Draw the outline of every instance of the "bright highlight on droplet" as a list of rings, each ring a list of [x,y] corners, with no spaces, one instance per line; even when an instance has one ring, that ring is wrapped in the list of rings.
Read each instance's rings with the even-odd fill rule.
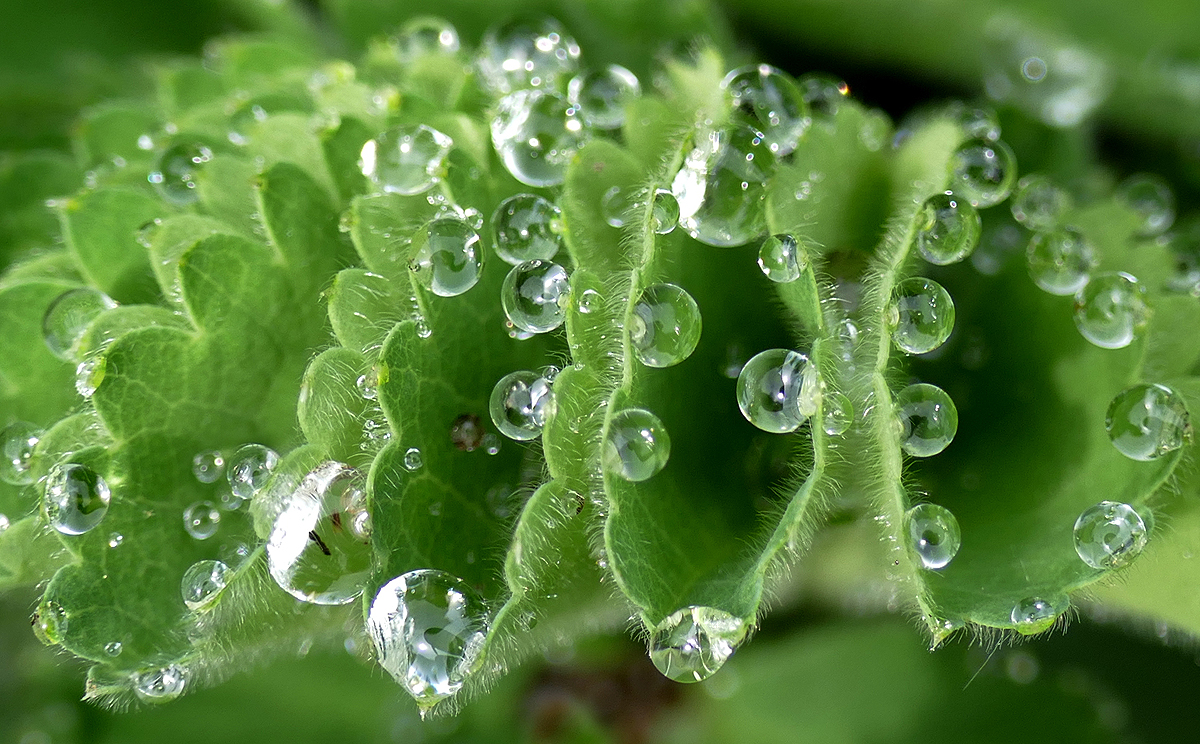
[[[53,466],[45,481],[44,506],[47,518],[53,527],[61,533],[69,535],[79,535],[87,532],[99,525],[108,512],[111,499],[111,492],[105,479],[89,467],[78,463],[64,463]]]

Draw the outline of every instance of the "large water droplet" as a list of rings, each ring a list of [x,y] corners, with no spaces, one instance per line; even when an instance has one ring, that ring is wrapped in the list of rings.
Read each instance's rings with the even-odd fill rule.
[[[1110,501],[1103,501],[1083,511],[1075,522],[1073,534],[1075,549],[1081,560],[1092,568],[1104,570],[1120,568],[1128,564],[1142,552],[1149,540],[1145,521],[1131,505]]]
[[[785,349],[771,349],[759,353],[743,365],[737,379],[737,401],[743,416],[755,426],[767,432],[784,433],[796,430],[815,410],[814,400],[820,384],[816,369],[803,354]]]
[[[900,423],[900,444],[905,452],[916,457],[930,457],[943,451],[952,441],[957,431],[958,415],[952,399],[938,386],[922,383],[905,387],[895,398],[896,413]]]
[[[680,207],[674,195],[669,190],[659,189],[654,193],[651,220],[651,228],[658,234],[668,234],[673,231],[678,224]]]
[[[635,355],[644,364],[651,367],[662,368],[676,365],[688,358],[694,351],[700,339],[702,328],[702,319],[698,308],[692,296],[676,285],[663,283],[650,286],[643,290],[634,306],[630,321],[629,336]]]
[[[1168,387],[1157,384],[1139,384],[1124,390],[1111,401],[1106,414],[1105,427],[1114,446],[1124,455],[1134,460],[1147,461],[1156,459],[1179,449],[1192,439],[1192,426],[1187,408],[1181,397]]]
[[[543,333],[551,331],[562,325],[565,320],[570,293],[570,284],[566,270],[560,265],[548,261],[532,260],[521,264],[511,269],[504,280],[501,290],[502,305],[507,318],[515,327],[530,333]]]
[[[178,698],[185,690],[188,676],[185,668],[175,664],[171,664],[164,667],[142,671],[134,675],[134,689],[137,696],[141,701],[149,703],[164,703]]]
[[[673,180],[672,191],[680,208],[680,225],[696,240],[712,246],[737,246],[751,241],[764,232],[766,227],[764,204],[766,184],[775,167],[775,159],[761,133],[747,126],[732,126],[699,139]]]
[[[824,393],[823,406],[823,430],[830,436],[840,436],[846,432],[853,420],[854,412],[853,404],[845,394],[835,391]]]
[[[514,266],[529,261],[537,260],[548,261],[557,254],[561,246],[561,213],[557,206],[539,196],[531,194],[517,194],[502,201],[491,217],[495,251],[502,260]]]
[[[195,143],[178,143],[165,150],[159,160],[158,169],[149,175],[148,180],[155,185],[164,198],[173,204],[184,205],[194,203],[198,198],[196,178],[204,165],[212,160],[213,154],[209,148]]]
[[[264,487],[272,472],[279,462],[279,457],[276,452],[260,444],[246,444],[239,448],[229,459],[227,474],[232,493],[243,500],[252,498],[258,490]]]
[[[612,64],[602,69],[588,72],[572,79],[568,88],[568,100],[580,108],[584,120],[588,126],[600,129],[618,129],[625,123],[625,106],[640,94],[640,85],[636,76],[629,70],[619,65]]]
[[[991,142],[977,139],[966,142],[956,150],[951,159],[951,189],[965,198],[974,206],[982,208],[992,206],[1001,202],[1012,192],[1017,179],[1017,166],[1015,156],[1007,144],[1001,141]]]
[[[27,485],[35,481],[30,466],[35,448],[44,432],[40,427],[28,422],[18,421],[8,425],[0,433],[0,481],[13,485]]]
[[[1074,315],[1075,323],[1081,334],[1089,341],[1099,347],[1109,349],[1123,348],[1132,343],[1148,322],[1149,310],[1145,298],[1145,288],[1132,276],[1123,272],[1108,272],[1094,275],[1076,295]]]
[[[502,434],[516,440],[531,440],[540,436],[542,428],[554,409],[554,401],[551,384],[535,371],[517,371],[505,376],[495,386],[490,397],[489,411],[492,421]]]
[[[117,307],[117,303],[104,293],[92,288],[79,288],[65,292],[54,300],[48,307],[43,317],[42,326],[43,337],[48,348],[56,356],[66,361],[76,362],[83,361],[76,346],[81,339],[90,323],[103,312]]]
[[[797,84],[813,119],[832,124],[843,102],[849,97],[850,89],[846,81],[824,73],[809,73],[799,78]]]
[[[181,579],[181,592],[183,600],[188,609],[195,611],[205,608],[214,602],[227,583],[231,571],[226,564],[218,560],[202,560],[189,567]]]
[[[432,221],[420,234],[421,243],[410,265],[419,282],[428,290],[441,297],[453,297],[466,292],[478,282],[482,268],[482,246],[478,233],[467,221],[456,217],[442,217]]]
[[[377,652],[380,665],[411,694],[420,706],[428,707],[458,692],[477,665],[488,627],[486,611],[482,601],[465,582],[443,571],[425,569],[408,572],[390,581],[381,588],[371,604],[367,621],[368,631]]]
[[[580,47],[555,19],[544,18],[532,22],[516,21],[488,30],[483,37],[479,52],[478,65],[483,81],[494,92],[504,94],[528,88],[554,87],[577,70]]]
[[[961,547],[961,534],[958,521],[950,511],[940,505],[924,503],[913,507],[905,515],[905,522],[912,550],[923,567],[930,570],[940,570],[950,563]]]
[[[266,546],[270,573],[278,585],[294,597],[314,604],[337,605],[349,603],[362,592],[372,566],[372,549],[369,541],[350,527],[366,508],[361,475],[343,463],[329,461],[312,470],[287,498],[274,524]]]
[[[1027,251],[1027,260],[1030,276],[1041,289],[1052,294],[1062,296],[1075,294],[1087,283],[1089,274],[1096,263],[1092,247],[1079,231],[1069,226],[1046,232],[1036,233],[1030,241]]]
[[[647,480],[662,470],[669,460],[671,444],[667,430],[657,416],[644,409],[634,408],[620,411],[612,416],[609,422],[603,450],[603,462],[605,469],[629,481],[638,482]]]
[[[381,191],[406,195],[420,194],[430,189],[444,176],[445,162],[453,145],[453,140],[447,135],[426,125],[393,127],[363,144],[360,155],[360,167],[363,174]]]
[[[44,504],[47,517],[56,530],[64,534],[79,535],[89,531],[99,524],[108,512],[111,496],[109,486],[103,477],[87,466],[76,463],[64,463],[53,466],[46,479]]]
[[[1064,596],[1059,596],[1052,599],[1046,599],[1039,597],[1028,597],[1017,602],[1012,609],[1010,618],[1018,632],[1024,635],[1034,635],[1048,630],[1069,606],[1069,600]]]
[[[653,631],[650,642],[650,657],[656,668],[666,677],[676,682],[689,683],[703,681],[718,671],[735,651],[747,634],[747,624],[742,620],[722,610],[700,606],[690,606],[667,617]]]
[[[1072,201],[1070,195],[1047,177],[1042,175],[1035,174],[1021,177],[1012,200],[1011,211],[1014,218],[1028,229],[1036,231],[1050,231],[1059,227],[1064,217],[1071,207]]]
[[[206,540],[215,535],[218,531],[221,519],[221,514],[216,504],[210,501],[198,501],[188,506],[183,513],[183,521],[185,529],[192,538],[199,540]]]
[[[797,280],[808,264],[808,256],[804,247],[791,234],[778,234],[767,237],[761,244],[758,256],[758,265],[767,278],[776,283],[787,283]]]
[[[74,387],[79,395],[84,398],[89,398],[94,395],[96,391],[105,378],[107,370],[107,361],[102,355],[95,355],[80,362],[76,367]]]
[[[955,324],[955,308],[949,293],[939,284],[931,279],[916,277],[901,281],[895,288],[889,313],[892,339],[899,348],[909,354],[923,354],[938,348],[949,338]]]
[[[1160,177],[1150,174],[1137,174],[1124,180],[1117,189],[1115,195],[1117,200],[1137,213],[1143,219],[1139,229],[1139,234],[1145,237],[1160,235],[1168,229],[1174,221],[1176,212],[1175,196],[1170,186]]]
[[[222,452],[215,450],[199,452],[193,458],[192,471],[197,480],[205,484],[216,482],[224,474],[225,462]]]
[[[721,84],[730,97],[735,116],[762,133],[771,151],[778,156],[785,156],[793,151],[810,122],[809,107],[799,86],[784,72],[768,65],[761,64],[742,67],[728,73]]]
[[[961,261],[972,253],[978,244],[982,229],[982,221],[976,209],[969,203],[948,192],[931,196],[923,205],[918,223],[917,246],[923,257],[932,264],[947,265]]]
[[[426,16],[413,19],[404,25],[399,32],[388,40],[397,58],[401,63],[408,64],[425,57],[439,54],[444,55],[453,55],[460,49],[460,38],[454,26],[444,19]]]
[[[491,134],[494,148],[507,169],[519,182],[533,186],[551,186],[561,184],[565,177],[566,165],[589,137],[588,131],[583,125],[579,108],[557,93],[538,90],[522,90],[507,96],[500,101],[497,113],[491,124]]]

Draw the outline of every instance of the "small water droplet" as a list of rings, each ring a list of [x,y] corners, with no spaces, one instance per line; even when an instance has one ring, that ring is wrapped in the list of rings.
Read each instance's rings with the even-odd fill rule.
[[[950,563],[960,549],[961,543],[961,534],[958,521],[950,511],[936,504],[924,503],[913,507],[905,514],[905,521],[912,549],[923,567],[930,570],[940,570]]]
[[[225,461],[221,452],[216,450],[199,452],[193,458],[192,472],[198,481],[208,484],[216,482],[225,472]]]
[[[35,635],[42,644],[49,646],[61,643],[69,627],[69,620],[68,613],[58,602],[52,600],[42,602],[35,611],[31,619],[31,624]]]
[[[91,322],[104,312],[117,307],[117,303],[101,291],[90,288],[79,288],[65,292],[57,297],[47,308],[42,321],[42,331],[46,345],[53,354],[63,360],[77,363],[83,360],[78,345]]]
[[[445,162],[454,144],[450,136],[425,125],[392,128],[367,141],[361,149],[359,165],[363,174],[378,188],[384,192],[411,195],[420,194],[434,187],[444,176]]]
[[[840,436],[846,432],[853,420],[854,414],[853,404],[847,396],[840,392],[834,391],[824,394],[823,415],[823,430],[830,436]]]
[[[629,481],[638,482],[647,480],[662,470],[669,460],[671,444],[667,430],[657,416],[644,409],[633,408],[618,412],[610,420],[603,450],[603,459],[605,469]]]
[[[367,400],[376,400],[378,393],[379,375],[377,366],[373,366],[368,372],[358,377],[356,381],[356,387],[361,397]]]
[[[968,138],[994,142],[1000,139],[1002,131],[998,116],[993,109],[985,107],[959,106],[958,111],[958,121],[964,133]]]
[[[502,434],[516,440],[531,440],[540,436],[544,424],[555,408],[551,384],[534,371],[517,371],[505,376],[495,386],[490,397],[489,410],[492,421]]]
[[[1046,176],[1035,174],[1022,177],[1019,181],[1011,205],[1011,213],[1016,220],[1030,230],[1039,231],[1051,231],[1059,227],[1065,215],[1073,207],[1070,195]]]
[[[111,496],[109,486],[103,477],[87,466],[76,463],[63,463],[54,466],[48,475],[45,485],[45,510],[50,523],[61,533],[69,535],[80,535],[96,527],[108,512]]]
[[[922,206],[918,222],[917,245],[920,252],[927,261],[936,265],[949,265],[965,259],[973,252],[978,244],[982,230],[982,222],[977,210],[965,200],[961,200],[949,191],[929,198]]]
[[[0,433],[0,481],[13,485],[27,485],[33,483],[34,479],[31,469],[31,462],[35,448],[45,431],[29,422],[18,421],[8,425]]]
[[[611,64],[601,69],[587,72],[572,79],[568,87],[568,100],[580,108],[585,122],[588,126],[600,129],[618,129],[625,123],[626,105],[640,95],[640,84],[635,74],[620,65]]]
[[[1044,599],[1040,597],[1028,597],[1017,602],[1013,607],[1010,618],[1018,632],[1024,635],[1034,635],[1045,631],[1052,627],[1057,619],[1069,607],[1069,600],[1064,595],[1051,599]]]
[[[476,414],[462,414],[452,422],[450,430],[450,440],[459,451],[471,452],[480,447],[484,440],[485,433],[481,419]]]
[[[181,592],[184,603],[192,611],[200,610],[212,604],[226,586],[231,571],[226,564],[218,560],[202,560],[190,566],[184,574],[181,583]]]
[[[393,579],[381,588],[371,604],[367,621],[368,631],[377,652],[380,665],[423,707],[428,707],[458,692],[477,665],[488,627],[486,610],[482,601],[465,582],[443,571],[424,569],[409,572]]]
[[[1192,439],[1193,429],[1187,408],[1182,398],[1168,387],[1157,384],[1139,384],[1126,389],[1113,398],[1107,410],[1105,428],[1112,443],[1122,454],[1134,460],[1147,461],[1156,459],[1181,448]]]
[[[901,350],[909,354],[924,354],[939,348],[949,337],[955,325],[955,307],[949,294],[938,282],[918,276],[901,281],[895,288],[889,313],[892,339]]]
[[[142,671],[134,675],[134,687],[136,695],[141,701],[149,703],[164,703],[178,698],[185,690],[188,676],[185,668],[175,664],[171,664],[164,667]]]
[[[700,606],[690,606],[667,617],[652,632],[649,652],[651,660],[662,674],[673,681],[687,683],[703,681],[718,671],[735,651],[747,633],[747,624],[742,620],[722,610]]]
[[[679,364],[691,355],[699,342],[702,330],[702,319],[698,308],[692,296],[676,285],[663,283],[650,286],[643,290],[634,306],[630,319],[629,336],[635,355],[644,364],[651,367],[663,368]]]
[[[602,298],[599,292],[593,289],[587,289],[582,292],[577,301],[578,311],[583,314],[590,314],[601,306]]]
[[[1079,231],[1070,227],[1064,227],[1052,231],[1036,233],[1030,241],[1027,251],[1027,260],[1030,276],[1041,289],[1051,294],[1065,296],[1074,294],[1084,287],[1088,280],[1089,273],[1096,264],[1094,251],[1089,243]]]
[[[397,60],[404,64],[410,64],[420,59],[435,55],[454,55],[460,49],[460,39],[455,27],[443,19],[425,16],[415,18],[404,25],[397,34],[389,38],[389,44],[394,51]]]
[[[529,194],[518,194],[504,200],[496,209],[491,218],[495,252],[505,262],[515,266],[533,260],[550,261],[561,248],[561,212],[557,206],[540,196]]]
[[[1120,568],[1128,564],[1142,552],[1148,541],[1148,532],[1144,520],[1131,505],[1110,501],[1103,501],[1083,511],[1075,523],[1073,532],[1075,549],[1081,560],[1092,568],[1104,570]]]
[[[183,513],[183,521],[185,529],[192,538],[199,540],[207,540],[217,533],[221,519],[221,514],[218,508],[213,502],[205,500],[196,502],[188,506]]]
[[[641,205],[636,201],[637,189],[631,188],[622,189],[616,185],[607,190],[601,198],[601,213],[608,225],[618,228],[625,226],[628,221],[633,221],[637,219],[635,212]]]
[[[1081,334],[1090,342],[1102,348],[1111,349],[1123,348],[1131,344],[1149,321],[1149,309],[1145,299],[1146,291],[1136,278],[1123,272],[1106,272],[1094,275],[1076,295],[1074,315],[1075,323]]]
[[[570,283],[566,270],[558,264],[539,260],[532,260],[514,267],[509,271],[502,285],[501,294],[502,305],[506,316],[515,327],[530,333],[544,333],[554,330],[564,323],[570,295]]]
[[[280,459],[276,452],[260,444],[246,444],[239,448],[229,459],[227,477],[233,494],[243,500],[252,498],[257,491],[263,488]]]
[[[943,451],[952,441],[957,431],[958,415],[952,399],[938,386],[922,383],[905,387],[896,397],[895,407],[900,424],[900,445],[905,452],[916,457],[930,457]]]
[[[9,518],[6,514],[0,513],[0,535],[3,535],[11,526],[11,522]]]
[[[784,156],[792,152],[810,123],[809,106],[799,86],[785,72],[765,64],[743,66],[728,73],[720,84],[729,97],[735,118],[762,132],[770,150],[778,156]]]
[[[578,44],[557,21],[551,18],[543,18],[531,22],[516,21],[488,30],[481,41],[477,65],[483,82],[494,92],[504,94],[529,88],[554,87],[577,70],[580,51]]]
[[[775,168],[775,159],[761,132],[747,126],[732,126],[698,139],[674,178],[671,190],[679,205],[681,226],[695,239],[708,245],[725,247],[743,245],[765,232],[766,225],[764,204],[767,182]]]
[[[122,545],[124,541],[124,535],[115,532],[110,535],[108,542],[109,549],[114,549]]]
[[[117,657],[123,652],[123,644],[118,641],[113,641],[105,645],[104,650],[107,655],[111,657]]]
[[[491,135],[494,148],[508,171],[521,183],[532,186],[553,186],[563,183],[567,164],[590,137],[589,130],[583,126],[579,108],[557,93],[541,90],[522,90],[505,97],[499,102],[497,113],[491,124]]]
[[[1176,211],[1176,203],[1174,193],[1168,184],[1160,177],[1150,174],[1137,174],[1128,178],[1120,184],[1115,193],[1117,201],[1136,212],[1143,219],[1138,231],[1142,237],[1151,237],[1159,235],[1166,231],[1174,222]]]
[[[432,335],[432,329],[427,323],[424,317],[418,315],[414,320],[415,332],[419,339],[429,339]]]
[[[102,356],[98,355],[81,361],[76,368],[74,385],[77,393],[85,399],[93,396],[105,377],[107,370],[106,359]]]
[[[951,157],[951,189],[965,198],[975,207],[984,208],[1000,203],[1012,192],[1017,179],[1017,168],[1015,156],[1010,148],[1003,141],[989,142],[980,138],[963,143]]]
[[[808,266],[808,255],[804,247],[791,234],[778,234],[767,237],[761,244],[758,256],[758,264],[765,276],[773,282],[784,283],[795,281]]]
[[[737,379],[737,401],[742,414],[751,424],[767,432],[784,433],[795,431],[813,412],[805,402],[815,397],[819,384],[816,369],[802,353],[783,349],[771,349],[758,353],[742,367]]]
[[[411,267],[418,281],[427,289],[440,297],[453,297],[468,291],[478,282],[482,269],[482,245],[478,234],[470,224],[461,218],[451,216],[435,219],[421,233],[421,243],[413,259]]]
[[[500,452],[501,446],[501,440],[494,434],[490,432],[484,435],[483,440],[484,451],[490,456],[496,455]]]
[[[836,116],[842,103],[848,98],[850,91],[848,84],[839,78],[823,73],[810,73],[799,78],[797,83],[808,106],[813,119],[831,124]]]
[[[679,223],[680,210],[678,202],[675,197],[668,189],[658,189],[654,193],[651,220],[651,228],[658,234],[670,234]]]
[[[212,160],[213,154],[209,148],[196,143],[178,143],[166,149],[160,157],[157,170],[149,174],[148,181],[153,184],[167,201],[179,205],[193,204],[199,198],[196,179],[205,164]]]
[[[413,447],[409,447],[405,452],[403,459],[403,463],[406,470],[414,472],[420,469],[423,465],[423,457],[419,448]]]

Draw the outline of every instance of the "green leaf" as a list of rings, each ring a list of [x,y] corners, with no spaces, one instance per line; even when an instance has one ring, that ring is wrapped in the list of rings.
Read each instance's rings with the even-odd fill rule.
[[[157,291],[146,253],[138,243],[136,237],[138,229],[167,212],[163,205],[144,191],[115,188],[102,188],[83,193],[68,200],[58,209],[64,238],[90,283],[120,302],[141,302],[155,299]]]

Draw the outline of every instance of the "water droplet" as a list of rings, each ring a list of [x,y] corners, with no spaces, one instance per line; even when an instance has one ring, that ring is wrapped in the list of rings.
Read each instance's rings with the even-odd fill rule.
[[[601,199],[601,213],[605,220],[610,226],[619,228],[625,226],[628,221],[636,221],[637,217],[635,212],[641,205],[636,201],[637,189],[633,188],[622,189],[616,185],[607,190]]]
[[[577,305],[578,311],[582,314],[589,314],[600,307],[602,302],[602,297],[595,289],[586,289],[581,294],[577,300]]]
[[[529,88],[555,87],[561,79],[574,74],[578,67],[579,47],[558,22],[550,17],[530,22],[515,21],[487,31],[482,39],[479,52],[478,65],[482,80],[494,93],[505,94]]]
[[[1110,501],[1102,501],[1083,512],[1075,522],[1073,533],[1075,549],[1081,560],[1092,568],[1104,570],[1120,568],[1127,565],[1143,551],[1149,539],[1145,521],[1131,505]]]
[[[630,340],[635,354],[642,363],[651,367],[662,368],[676,365],[688,358],[694,351],[700,339],[702,328],[702,319],[694,299],[684,290],[676,285],[663,283],[650,286],[643,291],[634,306],[630,321]]]
[[[1017,179],[1017,166],[1015,156],[1007,144],[1001,141],[991,142],[978,139],[966,142],[956,150],[951,159],[951,189],[969,201],[973,206],[983,208],[995,205],[1007,198],[1012,191]]]
[[[540,436],[544,424],[555,408],[551,385],[535,371],[517,371],[505,376],[495,386],[490,396],[489,411],[492,421],[502,434],[516,440],[531,440]]]
[[[457,449],[467,452],[471,452],[478,448],[483,442],[485,434],[482,420],[476,414],[462,414],[452,422],[450,430],[451,441]]]
[[[1174,222],[1176,211],[1175,195],[1169,185],[1160,177],[1150,174],[1136,174],[1123,181],[1114,193],[1118,202],[1136,212],[1142,220],[1138,233],[1145,238],[1159,235],[1166,231]]]
[[[406,450],[404,455],[403,462],[405,469],[413,473],[423,467],[423,457],[419,448],[411,447]]]
[[[936,504],[924,503],[913,507],[905,514],[905,521],[912,549],[924,568],[932,570],[940,570],[950,563],[960,549],[961,543],[961,534],[958,521],[950,511]]]
[[[448,135],[425,125],[420,125],[413,127],[396,127],[385,131],[363,145],[360,155],[360,165],[363,175],[384,192],[411,195],[419,194],[429,190],[444,176],[445,161],[454,143]]]
[[[371,603],[367,621],[368,632],[376,649],[380,665],[409,692],[421,707],[428,707],[458,692],[477,665],[488,627],[486,612],[483,602],[465,582],[443,571],[424,569],[405,573],[384,585]]]
[[[805,249],[791,234],[778,234],[767,237],[761,244],[758,256],[758,264],[763,273],[773,282],[784,283],[796,281],[808,264],[808,257]]]
[[[64,463],[53,466],[48,475],[45,486],[45,508],[48,519],[55,529],[64,534],[79,535],[89,531],[97,526],[108,512],[111,496],[110,489],[104,478],[87,466],[75,463]]]
[[[658,189],[655,193],[652,207],[651,228],[658,234],[670,234],[679,223],[680,210],[678,201],[670,191],[665,189]]]
[[[824,394],[823,415],[823,430],[830,436],[840,436],[847,431],[854,417],[854,408],[849,398],[841,392],[834,391]]]
[[[260,444],[246,444],[239,448],[229,459],[227,477],[233,494],[243,500],[252,498],[266,483],[280,459],[276,452]]]
[[[520,264],[509,271],[502,285],[501,294],[502,305],[507,318],[515,327],[530,333],[544,333],[554,330],[564,323],[570,295],[570,284],[566,270],[558,264],[539,260],[534,260]]]
[[[784,72],[768,65],[761,64],[741,67],[728,73],[720,84],[730,97],[735,117],[763,133],[769,149],[776,155],[782,157],[792,152],[810,123],[808,104],[799,86]]]
[[[429,339],[432,335],[432,329],[427,323],[424,317],[418,316],[414,319],[415,332],[419,339]]]
[[[889,312],[892,339],[901,350],[909,354],[924,354],[939,348],[949,337],[955,325],[955,308],[949,293],[939,284],[931,279],[916,277],[901,281],[896,287]]]
[[[1077,328],[1088,341],[1102,348],[1111,349],[1123,348],[1132,343],[1148,322],[1149,310],[1145,299],[1146,291],[1136,278],[1123,272],[1106,272],[1094,275],[1076,295],[1074,317]]]
[[[521,183],[532,186],[553,186],[563,183],[567,163],[590,137],[589,132],[583,125],[579,109],[557,93],[539,90],[522,90],[507,96],[499,102],[497,113],[491,124],[491,135],[494,148],[508,171]]]
[[[362,592],[372,566],[373,551],[370,544],[348,528],[366,508],[361,476],[353,469],[341,463],[328,461],[311,471],[287,498],[274,524],[266,546],[270,573],[278,585],[293,596],[303,601],[324,605],[339,605],[349,603]]]
[[[433,220],[423,231],[423,242],[414,257],[411,267],[418,280],[427,289],[440,297],[453,297],[468,291],[478,282],[482,268],[482,248],[479,236],[469,223],[457,217],[444,217]]]
[[[484,435],[482,442],[485,452],[490,456],[496,455],[500,452],[501,446],[501,440],[494,434],[490,432]]]
[[[107,366],[105,358],[99,355],[86,359],[77,365],[74,385],[77,392],[82,398],[90,398],[96,391],[106,376]]]
[[[171,664],[161,668],[146,670],[134,675],[134,686],[136,695],[141,701],[149,703],[164,703],[178,698],[185,690],[188,675],[186,669],[176,664]]]
[[[192,471],[197,480],[203,483],[214,483],[224,474],[225,462],[223,455],[217,450],[199,452],[193,458],[193,464]]]
[[[814,411],[805,403],[815,396],[819,383],[815,366],[811,365],[805,355],[785,349],[771,349],[758,353],[742,367],[737,379],[737,401],[743,416],[757,428],[774,433],[786,433],[796,430]]]
[[[604,468],[629,481],[638,482],[647,480],[655,475],[665,467],[669,459],[671,444],[667,430],[657,416],[644,409],[633,408],[620,411],[614,415],[609,422],[603,452]]]
[[[588,72],[573,78],[568,87],[568,100],[580,108],[585,122],[588,126],[600,129],[619,129],[624,123],[626,105],[640,94],[640,85],[636,76],[629,70],[619,65],[612,64],[602,69]]]
[[[213,154],[209,148],[195,143],[178,143],[166,149],[159,160],[158,169],[150,174],[148,179],[159,191],[166,200],[174,204],[183,205],[194,203],[198,198],[196,178],[205,164],[212,160]]]
[[[518,194],[502,201],[491,217],[495,252],[505,262],[515,266],[531,260],[549,261],[557,254],[561,246],[561,213],[557,206],[542,197],[531,194]]]
[[[0,535],[3,535],[11,526],[11,522],[6,514],[0,513]]]
[[[810,73],[798,79],[797,84],[802,93],[803,99],[807,103],[813,119],[832,123],[843,101],[848,98],[850,91],[849,87],[844,81],[832,76],[821,73]]]
[[[766,183],[775,168],[775,159],[761,133],[747,126],[733,126],[699,139],[674,178],[671,190],[680,208],[680,225],[696,240],[712,246],[736,246],[748,243],[765,231],[766,225],[764,204]]]
[[[65,609],[58,603],[52,600],[43,602],[35,611],[30,621],[35,635],[43,645],[53,645],[61,643],[69,626],[69,618]]]
[[[218,560],[202,560],[190,566],[184,574],[181,583],[181,591],[183,600],[188,609],[195,611],[202,609],[212,604],[226,585],[231,571],[226,564]]]
[[[104,650],[107,655],[111,657],[117,657],[123,652],[123,644],[118,641],[114,641],[105,645]]]
[[[1079,231],[1070,227],[1064,227],[1052,231],[1036,233],[1030,241],[1027,251],[1027,260],[1030,276],[1041,289],[1054,295],[1065,296],[1074,294],[1084,287],[1088,280],[1089,273],[1096,264],[1094,251],[1089,243]]]
[[[367,400],[375,400],[377,397],[379,380],[378,369],[375,365],[368,372],[358,377],[356,381],[356,387],[361,397]]]
[[[459,51],[460,39],[455,27],[443,19],[425,16],[413,19],[404,25],[397,34],[389,38],[390,45],[394,51],[398,61],[405,64],[410,64],[419,59],[437,54],[452,55]]]
[[[1030,230],[1039,231],[1050,231],[1059,227],[1065,215],[1073,207],[1070,195],[1046,176],[1034,174],[1022,177],[1019,181],[1011,205],[1011,213],[1016,220]]]
[[[746,635],[747,625],[744,621],[722,610],[700,606],[690,606],[667,617],[653,631],[650,642],[650,657],[656,668],[666,677],[676,682],[689,683],[703,681],[718,671],[735,651]]]
[[[917,235],[917,246],[922,256],[929,262],[936,265],[949,265],[962,260],[971,254],[978,244],[982,230],[982,221],[976,209],[967,202],[946,191],[929,198],[922,206]]]
[[[957,431],[958,415],[952,399],[938,386],[922,383],[905,387],[896,397],[895,406],[900,425],[900,443],[904,452],[916,457],[930,457],[943,451],[952,441]]]
[[[993,109],[967,106],[962,106],[958,111],[958,117],[959,123],[964,133],[968,138],[994,142],[1001,138],[1001,126],[997,114]]]
[[[1157,384],[1139,384],[1124,390],[1112,400],[1107,410],[1105,428],[1114,446],[1124,455],[1134,460],[1147,461],[1156,459],[1181,448],[1191,440],[1193,431],[1187,407],[1181,397],[1168,387]]]
[[[43,317],[42,326],[43,337],[48,348],[56,356],[66,361],[73,362],[83,361],[77,346],[90,323],[103,312],[117,307],[117,303],[104,293],[92,288],[78,288],[63,293],[49,305]]]
[[[35,448],[44,432],[39,426],[26,422],[18,421],[7,425],[0,434],[0,481],[13,485],[30,485],[34,480],[30,467]]]
[[[1057,619],[1066,609],[1069,605],[1069,601],[1064,595],[1050,600],[1039,597],[1030,597],[1020,600],[1014,605],[1010,617],[1017,631],[1024,635],[1035,635],[1051,628]]]
[[[110,535],[108,542],[109,549],[115,549],[124,543],[124,535],[115,532]]]
[[[218,531],[221,518],[221,513],[215,504],[210,501],[198,501],[188,506],[183,513],[183,521],[185,529],[192,538],[199,540],[205,540],[211,538]]]

